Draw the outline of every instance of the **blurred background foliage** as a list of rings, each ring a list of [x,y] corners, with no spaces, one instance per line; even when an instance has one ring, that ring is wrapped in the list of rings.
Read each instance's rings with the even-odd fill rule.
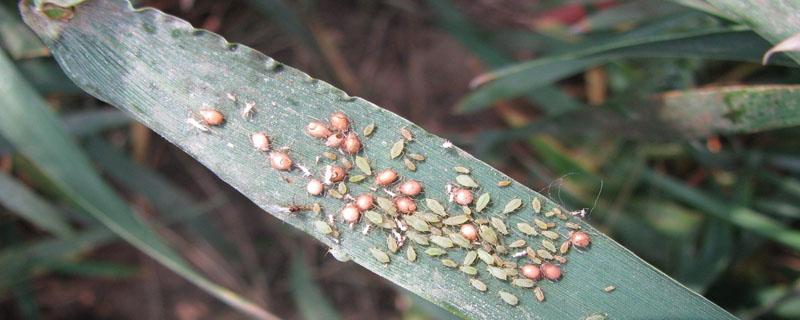
[[[138,0],[139,6],[153,6],[256,49],[391,110],[450,140],[524,183],[573,208],[592,208],[588,221],[660,269],[741,318],[796,319],[800,316],[800,126],[800,76],[796,56],[780,54],[766,67],[759,63],[762,54],[797,25],[773,30],[758,20],[747,20],[718,1],[602,0],[488,0],[282,1]],[[0,313],[6,318],[245,318],[141,253],[99,223],[97,210],[126,202],[113,214],[133,230],[139,218],[148,222],[172,247],[209,279],[239,293],[279,317],[312,319],[367,318],[440,319],[450,315],[351,263],[338,263],[322,246],[264,213],[182,152],[116,110],[81,92],[65,77],[47,51],[19,19],[15,1],[3,0],[0,10],[1,73],[24,77],[7,88],[33,88],[29,103],[47,102],[50,111],[25,115],[34,124],[59,119],[63,127],[36,138],[23,126],[0,127]],[[787,9],[767,6],[754,10],[763,20],[780,19]],[[89,195],[80,192],[83,184],[109,191]],[[67,172],[91,170],[71,181]],[[49,153],[36,150],[53,145]]]

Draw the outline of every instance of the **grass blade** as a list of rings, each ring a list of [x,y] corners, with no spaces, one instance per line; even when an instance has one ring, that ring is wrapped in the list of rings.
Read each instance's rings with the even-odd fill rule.
[[[301,257],[303,256],[302,252],[298,252],[293,260],[289,278],[294,300],[303,317],[308,320],[319,319],[328,319],[333,320],[340,319],[339,314],[326,297],[314,280],[307,264]]]
[[[332,197],[312,197],[306,194],[301,171],[281,172],[270,169],[263,154],[254,150],[248,138],[251,133],[265,130],[276,139],[276,148],[287,146],[294,161],[318,173],[323,167],[315,159],[327,148],[303,134],[303,129],[311,119],[323,119],[336,110],[349,115],[356,132],[373,122],[380,128],[366,140],[364,153],[375,168],[394,168],[405,177],[418,179],[426,185],[426,196],[445,202],[444,186],[453,180],[452,167],[461,165],[471,169],[471,174],[482,186],[482,191],[496,194],[499,204],[515,198],[541,197],[545,211],[556,207],[555,203],[517,183],[501,189],[494,180],[508,178],[458,148],[441,148],[444,140],[401,118],[364,100],[350,97],[339,90],[244,46],[230,44],[217,35],[193,28],[186,22],[152,9],[133,10],[127,1],[97,0],[77,5],[75,16],[68,21],[52,21],[29,6],[23,6],[23,16],[51,49],[70,77],[90,93],[131,113],[140,121],[182,148],[261,207],[285,222],[302,230],[334,249],[340,259],[349,258],[378,274],[457,314],[484,319],[502,319],[539,316],[545,318],[581,318],[600,311],[619,317],[644,318],[664,317],[730,319],[731,315],[657,271],[625,249],[581,221],[582,228],[593,235],[593,249],[570,257],[568,276],[558,283],[540,283],[548,293],[547,303],[538,304],[529,290],[515,288],[482,274],[491,291],[485,294],[472,289],[462,273],[444,267],[439,259],[420,254],[415,263],[393,254],[388,265],[375,260],[368,249],[386,245],[386,233],[377,229],[366,235],[348,229],[340,223],[329,225],[309,212],[291,212],[289,205],[309,205],[317,201],[327,213],[338,212],[343,202]],[[415,138],[408,151],[425,155],[426,159],[414,172],[404,171],[402,164],[387,157],[392,142],[398,140],[401,127],[413,132]],[[228,115],[228,122],[203,133],[187,123],[187,117],[203,108],[204,103]],[[233,93],[242,101],[255,101],[260,115],[248,121],[238,116],[242,108],[226,98],[226,93]],[[491,215],[505,218],[509,226],[530,219],[533,213],[526,206],[505,217],[494,206]],[[510,307],[496,296],[499,287],[520,297],[519,307]],[[337,229],[340,233],[338,240],[317,231],[314,223]],[[350,184],[347,189],[357,194],[370,190],[366,185]],[[601,291],[610,281],[621,288],[611,295]],[[452,260],[462,261],[462,251],[445,251]]]
[[[117,195],[104,183],[76,144],[68,138],[57,119],[47,108],[46,104],[16,71],[8,58],[4,55],[0,55],[0,73],[4,74],[8,80],[0,84],[0,106],[6,114],[0,118],[0,133],[11,142],[18,151],[36,164],[76,205],[92,215],[117,234],[153,258],[200,287],[224,301],[256,317],[271,318],[268,314],[248,301],[209,281],[186,264],[183,259],[167,246],[153,230],[141,221]]]
[[[74,232],[59,210],[55,208],[45,200],[41,198],[26,186],[20,183],[13,178],[4,173],[0,173],[0,203],[8,209],[14,212],[24,219],[38,227],[55,235],[62,238],[67,238],[72,237]]]
[[[591,48],[579,52],[538,59],[506,67],[483,75],[476,79],[474,83],[481,84],[479,88],[465,97],[459,104],[459,110],[463,112],[474,112],[490,107],[493,102],[522,95],[535,88],[557,81],[593,65],[600,64],[614,59],[636,57],[663,58],[699,58],[723,60],[759,62],[764,52],[769,49],[770,44],[751,31],[733,29],[707,30],[620,41]],[[782,65],[795,65],[794,63],[783,60]]]

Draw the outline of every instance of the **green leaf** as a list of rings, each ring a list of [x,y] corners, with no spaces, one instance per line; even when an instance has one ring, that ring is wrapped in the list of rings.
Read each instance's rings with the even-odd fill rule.
[[[339,222],[333,224],[339,239],[317,233],[313,225],[320,218],[309,212],[290,212],[289,204],[308,205],[317,202],[328,212],[336,212],[344,205],[337,198],[308,196],[305,191],[301,170],[278,172],[269,168],[264,155],[253,150],[246,136],[260,128],[268,128],[277,141],[287,141],[294,163],[305,166],[315,173],[323,164],[314,164],[317,156],[330,149],[302,132],[310,118],[325,118],[334,111],[341,111],[350,116],[356,133],[372,122],[379,127],[370,139],[365,139],[363,156],[372,160],[373,168],[394,168],[406,178],[418,180],[426,184],[426,197],[446,204],[445,186],[453,181],[452,166],[461,165],[471,168],[471,176],[480,183],[483,192],[489,192],[501,199],[541,197],[545,210],[557,205],[519,183],[503,188],[494,185],[498,178],[509,178],[457,148],[441,148],[444,140],[401,118],[364,100],[350,97],[339,90],[271,59],[247,47],[229,44],[217,35],[193,29],[188,23],[154,10],[133,11],[127,2],[94,0],[77,6],[75,17],[67,22],[53,22],[28,9],[23,10],[25,19],[43,37],[58,61],[80,86],[99,98],[125,110],[194,157],[261,207],[283,221],[304,231],[368,269],[459,315],[480,318],[504,319],[537,316],[545,318],[578,318],[599,310],[617,317],[646,318],[673,317],[732,318],[728,313],[670,279],[586,224],[578,222],[594,238],[591,250],[572,256],[565,268],[567,276],[558,283],[541,283],[549,298],[545,304],[537,302],[529,289],[513,287],[480,271],[479,278],[489,287],[484,295],[472,288],[462,272],[444,267],[439,259],[462,260],[466,251],[459,248],[418,247],[409,240],[405,245],[414,245],[422,252],[413,263],[404,257],[405,249],[384,259],[376,260],[371,249],[384,247],[388,231],[375,228],[366,235]],[[413,173],[401,168],[402,164],[387,157],[399,129],[405,127],[415,132],[414,151],[428,158]],[[225,125],[200,133],[185,121],[204,105],[212,105],[229,118]],[[243,101],[257,101],[260,112],[249,122],[236,117],[241,107],[225,101],[225,93],[235,93]],[[511,225],[531,219],[532,212],[524,205],[515,215],[507,216],[494,212],[480,215],[501,218]],[[519,297],[517,307],[511,307],[499,298],[499,289]],[[349,185],[354,195],[370,191],[371,183]],[[598,290],[610,283],[620,288],[611,295]],[[577,295],[581,297],[579,301],[569,298]],[[651,301],[669,301],[652,305]]]
[[[0,172],[0,203],[8,209],[34,225],[59,237],[64,238],[72,237],[74,232],[67,221],[64,219],[65,215],[59,210],[45,200],[41,198],[26,186],[20,183],[13,178],[4,173]]]
[[[721,60],[760,62],[764,52],[769,49],[769,44],[753,32],[739,29],[726,29],[722,30],[705,30],[643,38],[625,39],[576,52],[543,58],[521,63],[490,72],[475,79],[474,83],[481,85],[478,89],[466,96],[458,105],[461,112],[474,112],[490,107],[494,102],[522,95],[537,87],[557,81],[580,71],[590,66],[607,62],[614,59],[636,57],[663,58],[701,58]],[[796,64],[782,60],[781,65],[797,66]]]
[[[127,241],[180,275],[229,304],[260,318],[269,318],[270,315],[245,299],[209,281],[186,264],[183,259],[167,246],[153,230],[139,219],[129,208],[102,180],[75,142],[69,139],[55,116],[47,108],[46,104],[16,71],[8,58],[0,53],[0,72],[7,78],[0,87],[0,106],[5,114],[0,119],[0,133],[13,144],[18,151],[37,165],[61,190],[76,205],[90,214]],[[23,10],[34,10],[36,17],[52,21],[31,7],[23,6]]]
[[[35,34],[20,20],[16,12],[11,11],[4,5],[0,5],[0,47],[4,48],[14,60],[45,56],[49,54],[48,50]]]
[[[800,12],[800,2],[794,1],[770,1],[748,0],[706,0],[705,2],[719,11],[731,16],[735,20],[750,27],[757,33],[775,45],[786,39],[800,32],[800,19],[797,18],[797,12]],[[789,52],[785,54],[792,58],[795,62],[800,63],[800,53],[796,52]],[[762,54],[767,51],[765,49]]]
[[[328,319],[333,320],[340,319],[339,314],[328,299],[325,297],[324,293],[315,281],[307,264],[302,258],[303,252],[297,252],[292,262],[289,277],[293,299],[303,318],[308,320],[319,319]]]

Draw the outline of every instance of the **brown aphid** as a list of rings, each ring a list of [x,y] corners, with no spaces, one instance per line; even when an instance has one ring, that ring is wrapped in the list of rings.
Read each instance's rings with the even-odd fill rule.
[[[344,143],[345,139],[345,135],[341,133],[334,133],[336,134],[331,134],[326,140],[325,145],[332,148],[338,148]]]
[[[536,265],[531,264],[527,264],[520,269],[522,275],[529,279],[536,281],[540,280],[542,277],[542,271],[540,267]]]
[[[333,112],[330,117],[330,122],[333,129],[342,132],[344,132],[348,130],[350,126],[350,121],[348,117],[342,112]]]
[[[471,191],[467,189],[458,188],[453,191],[453,199],[457,204],[461,205],[466,206],[472,203],[474,198],[474,197]]]
[[[263,132],[259,132],[251,135],[251,141],[254,147],[255,148],[260,151],[268,151],[270,147],[270,140],[268,136],[264,133]]]
[[[292,166],[292,161],[286,152],[274,151],[269,154],[269,159],[271,167],[278,170],[287,171],[291,170]]]
[[[576,231],[571,234],[570,238],[570,242],[571,242],[573,246],[580,248],[587,248],[591,243],[591,238],[586,232],[580,231]]]
[[[399,212],[406,214],[410,214],[415,212],[417,208],[416,204],[414,200],[408,197],[396,197],[394,201],[395,206]]]
[[[362,194],[357,197],[355,203],[358,208],[363,211],[369,210],[374,207],[374,196],[371,194]]]
[[[306,132],[311,136],[316,138],[325,139],[329,137],[332,133],[325,124],[320,121],[313,121],[308,124],[306,128]]]
[[[468,240],[473,241],[477,240],[478,236],[478,229],[473,224],[469,223],[466,223],[461,225],[460,230],[461,235]]]
[[[210,126],[217,126],[221,125],[225,122],[225,118],[223,114],[219,111],[215,109],[205,109],[198,111],[201,118],[203,123]]]
[[[376,175],[375,181],[378,185],[382,186],[386,186],[390,185],[395,182],[398,178],[398,176],[397,172],[392,169],[385,169]]]
[[[338,166],[333,165],[329,165],[325,167],[323,181],[327,184],[339,182],[344,180],[347,174],[345,170]]]
[[[357,153],[362,149],[362,144],[360,140],[356,134],[352,132],[347,134],[341,147],[344,152],[352,155]]]
[[[415,196],[419,194],[423,191],[423,187],[421,183],[415,180],[408,180],[401,183],[397,188],[398,191],[403,194],[409,196]]]
[[[308,193],[312,195],[317,196],[323,193],[324,191],[324,186],[322,182],[316,179],[311,179],[308,183],[306,188]]]
[[[556,281],[560,280],[562,276],[562,272],[560,266],[548,263],[543,263],[541,266],[541,271],[545,278],[552,281]]]
[[[350,223],[357,223],[360,217],[361,211],[355,204],[351,203],[348,203],[341,211],[341,215],[345,222]]]

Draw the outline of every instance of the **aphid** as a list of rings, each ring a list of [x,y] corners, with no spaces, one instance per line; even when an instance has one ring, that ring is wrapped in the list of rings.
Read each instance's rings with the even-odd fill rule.
[[[506,281],[508,277],[508,274],[501,268],[496,267],[489,265],[491,266],[487,266],[487,269],[491,275],[500,280]]]
[[[468,221],[469,217],[465,215],[455,215],[457,216],[452,216],[442,220],[442,223],[446,225],[452,225],[452,226],[456,225],[460,225]]]
[[[363,175],[353,175],[349,177],[348,181],[352,183],[358,183],[366,179],[367,177]]]
[[[575,247],[582,248],[587,248],[591,243],[591,237],[585,232],[581,231],[577,231],[572,233],[570,237],[570,241]]]
[[[394,159],[401,155],[404,149],[405,145],[405,140],[400,139],[402,140],[399,140],[393,144],[390,150],[390,159]]]
[[[548,230],[546,230],[541,232],[542,235],[550,239],[555,240],[559,238],[559,234],[555,232]]]
[[[387,186],[395,182],[398,178],[398,174],[392,169],[386,169],[377,174],[377,175],[375,179],[376,184],[380,185],[381,186]]]
[[[536,298],[539,302],[543,302],[545,300],[545,296],[543,290],[542,291],[541,287],[536,287],[533,291]]]
[[[358,221],[360,217],[360,212],[361,210],[354,204],[350,203],[346,205],[345,206],[340,212],[345,222],[352,224],[358,222]]]
[[[190,117],[186,119],[186,122],[191,125],[197,129],[202,132],[209,132],[210,129],[206,125],[195,119]]]
[[[498,293],[503,301],[510,305],[514,306],[518,304],[519,300],[516,296],[510,293],[503,291],[499,291]]]
[[[355,203],[357,207],[361,210],[365,210],[364,211],[372,209],[374,206],[374,196],[371,194],[362,194],[357,197]]]
[[[322,153],[322,156],[329,160],[335,161],[337,158],[336,154],[335,154],[331,152],[327,152],[327,151]]]
[[[451,268],[455,268],[458,267],[458,264],[454,261],[450,259],[442,259],[441,262],[444,266]]]
[[[509,180],[501,180],[503,181],[499,181],[497,184],[498,187],[506,187],[510,185],[511,185],[512,182]]]
[[[510,200],[505,206],[502,213],[507,214],[513,212],[519,209],[522,205],[522,200],[518,198],[517,198]]]
[[[447,216],[447,214],[444,207],[437,200],[428,198],[425,201],[427,207],[436,214],[442,216]]]
[[[560,254],[564,254],[568,253],[571,243],[570,241],[565,241],[560,245],[559,252]]]
[[[406,256],[409,261],[413,262],[416,260],[417,256],[416,252],[412,245],[409,245],[406,251]]]
[[[455,172],[463,174],[468,174],[470,173],[470,169],[467,168],[462,166],[457,166],[453,168]]]
[[[565,226],[570,229],[576,230],[580,230],[581,228],[581,226],[575,223],[570,222],[567,222],[566,224],[565,222]]]
[[[487,286],[484,283],[477,279],[470,279],[470,284],[476,289],[482,292],[484,292],[487,290]]]
[[[314,225],[317,231],[323,234],[327,235],[333,233],[333,230],[329,224],[324,221],[318,220],[313,222]]]
[[[479,212],[483,211],[491,200],[491,195],[487,192],[488,193],[484,193],[479,196],[477,201],[476,202],[475,211]]]
[[[329,137],[332,133],[325,124],[319,121],[311,121],[306,127],[306,132],[311,136],[316,138],[325,139]]]
[[[490,227],[486,225],[481,225],[480,228],[479,234],[482,239],[491,244],[497,245],[499,244],[497,236],[494,230]]]
[[[241,116],[246,119],[250,118],[256,111],[255,106],[256,104],[253,102],[246,102],[244,107],[241,113]]]
[[[337,182],[343,181],[346,176],[346,173],[344,169],[340,167],[332,165],[325,166],[323,177],[323,181],[325,184],[329,184]]]
[[[430,239],[430,241],[439,246],[446,249],[454,247],[453,246],[453,242],[449,238],[442,236],[435,235],[431,235],[429,239]]]
[[[567,263],[567,259],[564,257],[559,255],[555,255],[554,257],[553,255],[553,259],[562,265]]]
[[[312,207],[312,211],[317,214],[319,214],[320,213],[322,209],[319,203],[314,203]]]
[[[350,195],[347,195],[348,188],[344,182],[340,182],[337,186],[337,189],[341,194],[349,196]],[[349,198],[352,199],[352,197]]]
[[[547,250],[553,253],[555,253],[557,250],[553,242],[546,239],[542,239],[542,246]]]
[[[548,263],[543,263],[541,266],[541,270],[544,277],[545,278],[552,281],[556,281],[560,280],[562,276],[562,272],[560,267],[557,265],[552,264]]]
[[[509,247],[512,248],[520,248],[525,246],[526,245],[526,241],[522,239],[518,239],[509,244]],[[524,251],[523,254],[524,256]]]
[[[478,185],[470,176],[461,174],[463,175],[460,175],[456,176],[456,182],[460,185],[467,188],[476,188],[479,186]]]
[[[415,196],[421,193],[423,190],[422,184],[415,180],[408,180],[403,182],[398,186],[397,190],[401,193],[408,196]]]
[[[493,227],[502,234],[504,235],[508,235],[507,227],[506,226],[503,220],[496,217],[491,217],[490,220]]]
[[[419,218],[414,215],[409,215],[404,217],[404,220],[413,228],[418,231],[423,232],[429,232],[430,230],[430,226],[423,220]]]
[[[517,278],[512,281],[512,285],[519,287],[526,288],[530,288],[534,286],[534,282],[530,279],[522,278]]]
[[[427,255],[432,256],[439,256],[443,255],[447,253],[445,250],[438,247],[431,247],[427,249],[426,248],[425,252]]]
[[[541,201],[538,199],[540,198],[534,198],[532,201],[532,209],[535,211],[533,212],[538,214],[541,210]]]
[[[423,161],[426,159],[425,156],[421,155],[422,154],[410,153],[412,154],[408,154],[408,158],[409,158],[416,161]]]
[[[391,253],[396,253],[399,248],[397,239],[391,235],[387,236],[387,247]]]
[[[285,152],[279,151],[274,151],[269,154],[269,159],[271,167],[278,170],[287,171],[291,170],[292,166],[292,161],[289,156]]]
[[[460,228],[461,236],[462,236],[467,239],[467,240],[472,241],[478,240],[478,228],[476,228],[474,224],[468,223],[466,223],[461,225],[461,230]]]
[[[463,265],[459,267],[459,270],[464,273],[470,275],[476,275],[478,271],[475,267],[464,265]]]
[[[345,138],[342,148],[343,151],[348,154],[353,155],[359,152],[362,148],[362,144],[360,140],[356,134],[350,131]]]
[[[390,261],[390,257],[385,253],[379,249],[375,248],[370,248],[369,250],[374,258],[378,261],[384,264],[388,264]]]
[[[471,246],[471,241],[462,236],[460,233],[451,233],[448,235],[453,242],[454,243],[459,246],[463,248],[470,248]]]
[[[217,126],[221,125],[225,122],[225,118],[223,114],[219,111],[214,109],[204,109],[199,111],[199,114],[202,120],[202,123],[209,126]]]
[[[495,262],[495,257],[490,254],[486,251],[482,249],[477,249],[479,250],[476,250],[478,257],[478,258],[486,264],[492,266]]]
[[[402,213],[407,214],[413,213],[417,209],[416,204],[414,200],[408,197],[398,197],[394,199],[394,204],[398,211]]]
[[[327,137],[325,144],[328,147],[334,148],[338,148],[344,143],[345,139],[345,135],[341,133],[335,133]]]
[[[414,164],[409,158],[405,158],[403,159],[404,165],[409,171],[416,171],[416,164]]]
[[[401,137],[402,135],[404,139],[408,141],[412,141],[414,139],[413,135],[409,129],[405,128],[401,128],[400,131]]]
[[[527,235],[531,235],[533,236],[538,235],[538,232],[531,226],[527,223],[517,223],[517,229],[521,231],[523,233]]]
[[[255,148],[260,151],[268,151],[270,147],[270,140],[268,136],[263,132],[259,132],[251,135],[251,141],[254,147]]]
[[[342,112],[335,112],[330,115],[330,122],[333,129],[339,131],[343,132],[348,130],[350,126],[350,121],[348,117]]]
[[[324,191],[324,186],[321,181],[320,181],[316,179],[311,179],[308,183],[306,187],[307,192],[312,195],[316,196],[322,194]]]
[[[608,318],[607,314],[601,313],[594,313],[584,318],[584,320],[604,320],[608,319]]]
[[[367,175],[371,175],[372,174],[371,167],[369,161],[365,158],[360,156],[356,156],[355,161],[356,167]]]
[[[477,258],[477,253],[474,251],[469,251],[465,256],[463,261],[462,264],[466,266],[471,266]]]
[[[364,128],[363,131],[364,136],[367,137],[371,136],[375,128],[375,124],[373,123],[371,123]]]
[[[603,290],[604,292],[609,293],[615,290],[616,288],[615,286],[611,285],[606,287]]]
[[[458,204],[464,206],[471,204],[474,198],[472,193],[471,191],[467,189],[458,188],[453,191],[453,200]]]

